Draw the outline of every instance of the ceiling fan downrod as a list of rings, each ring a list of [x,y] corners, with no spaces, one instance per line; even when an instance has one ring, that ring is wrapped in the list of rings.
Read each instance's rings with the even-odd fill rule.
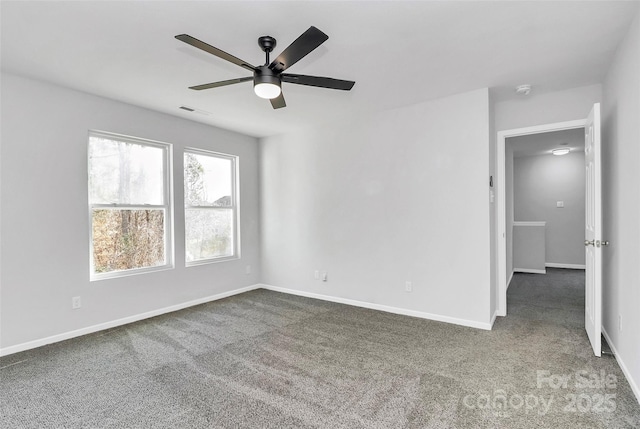
[[[266,55],[266,59],[265,66],[269,65],[270,61],[270,52],[272,52],[276,45],[276,39],[270,36],[262,36],[258,38],[258,44],[263,51],[264,51]]]

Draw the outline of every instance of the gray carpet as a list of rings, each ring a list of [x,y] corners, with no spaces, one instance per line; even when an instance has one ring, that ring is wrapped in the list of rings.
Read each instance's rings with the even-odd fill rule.
[[[583,272],[551,269],[547,275],[516,274],[509,290],[509,316],[498,320],[491,332],[385,313],[262,290],[255,291],[136,323],[2,358],[0,362],[1,428],[464,428],[640,428],[640,407],[613,357],[593,358],[583,327]],[[604,378],[608,385],[575,386],[586,379]]]

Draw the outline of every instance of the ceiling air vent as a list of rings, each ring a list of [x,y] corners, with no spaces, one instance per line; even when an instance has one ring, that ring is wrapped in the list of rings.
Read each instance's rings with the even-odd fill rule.
[[[186,111],[191,112],[192,112],[204,115],[211,115],[211,113],[203,110],[183,105],[178,108]]]

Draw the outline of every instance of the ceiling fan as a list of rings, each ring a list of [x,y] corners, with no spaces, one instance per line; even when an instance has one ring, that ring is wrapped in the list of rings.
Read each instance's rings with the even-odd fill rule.
[[[274,60],[270,62],[270,54],[276,45],[276,39],[269,36],[258,37],[258,44],[266,55],[266,60],[264,65],[256,67],[247,62],[186,34],[178,35],[174,37],[179,40],[253,72],[253,77],[243,77],[222,81],[193,86],[189,89],[201,90],[230,85],[253,80],[255,94],[262,98],[269,99],[274,109],[285,107],[286,105],[281,89],[281,82],[350,91],[356,82],[325,77],[291,74],[283,72],[315,49],[328,39],[327,35],[315,27],[313,25],[293,42]]]

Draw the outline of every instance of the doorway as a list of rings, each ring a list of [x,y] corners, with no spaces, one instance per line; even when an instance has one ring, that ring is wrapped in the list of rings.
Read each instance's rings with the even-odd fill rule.
[[[498,262],[497,260],[498,280],[497,315],[506,316],[507,312],[506,292],[507,284],[506,258],[507,254],[506,247],[507,230],[505,176],[506,140],[510,137],[524,136],[547,132],[568,130],[576,128],[585,128],[585,233],[584,237],[585,255],[585,328],[595,355],[601,357],[602,309],[602,248],[609,243],[602,238],[601,146],[601,111],[599,103],[595,103],[586,119],[497,132],[497,175],[498,179],[497,224]]]
[[[513,272],[546,274],[547,268],[585,269],[585,253],[583,244],[585,231],[585,161],[584,150],[585,132],[583,127],[507,138],[505,149],[505,187],[507,267],[507,288]]]
[[[507,139],[515,137],[526,136],[550,132],[584,128],[587,122],[584,118],[579,120],[556,123],[502,131],[498,132],[497,143],[497,181],[498,185],[497,202],[497,226],[498,238],[497,242],[498,246],[497,253],[498,258],[497,262],[498,280],[498,298],[497,315],[502,316],[507,316],[507,286],[508,277],[512,273],[507,273],[507,222],[506,199],[506,157]]]

